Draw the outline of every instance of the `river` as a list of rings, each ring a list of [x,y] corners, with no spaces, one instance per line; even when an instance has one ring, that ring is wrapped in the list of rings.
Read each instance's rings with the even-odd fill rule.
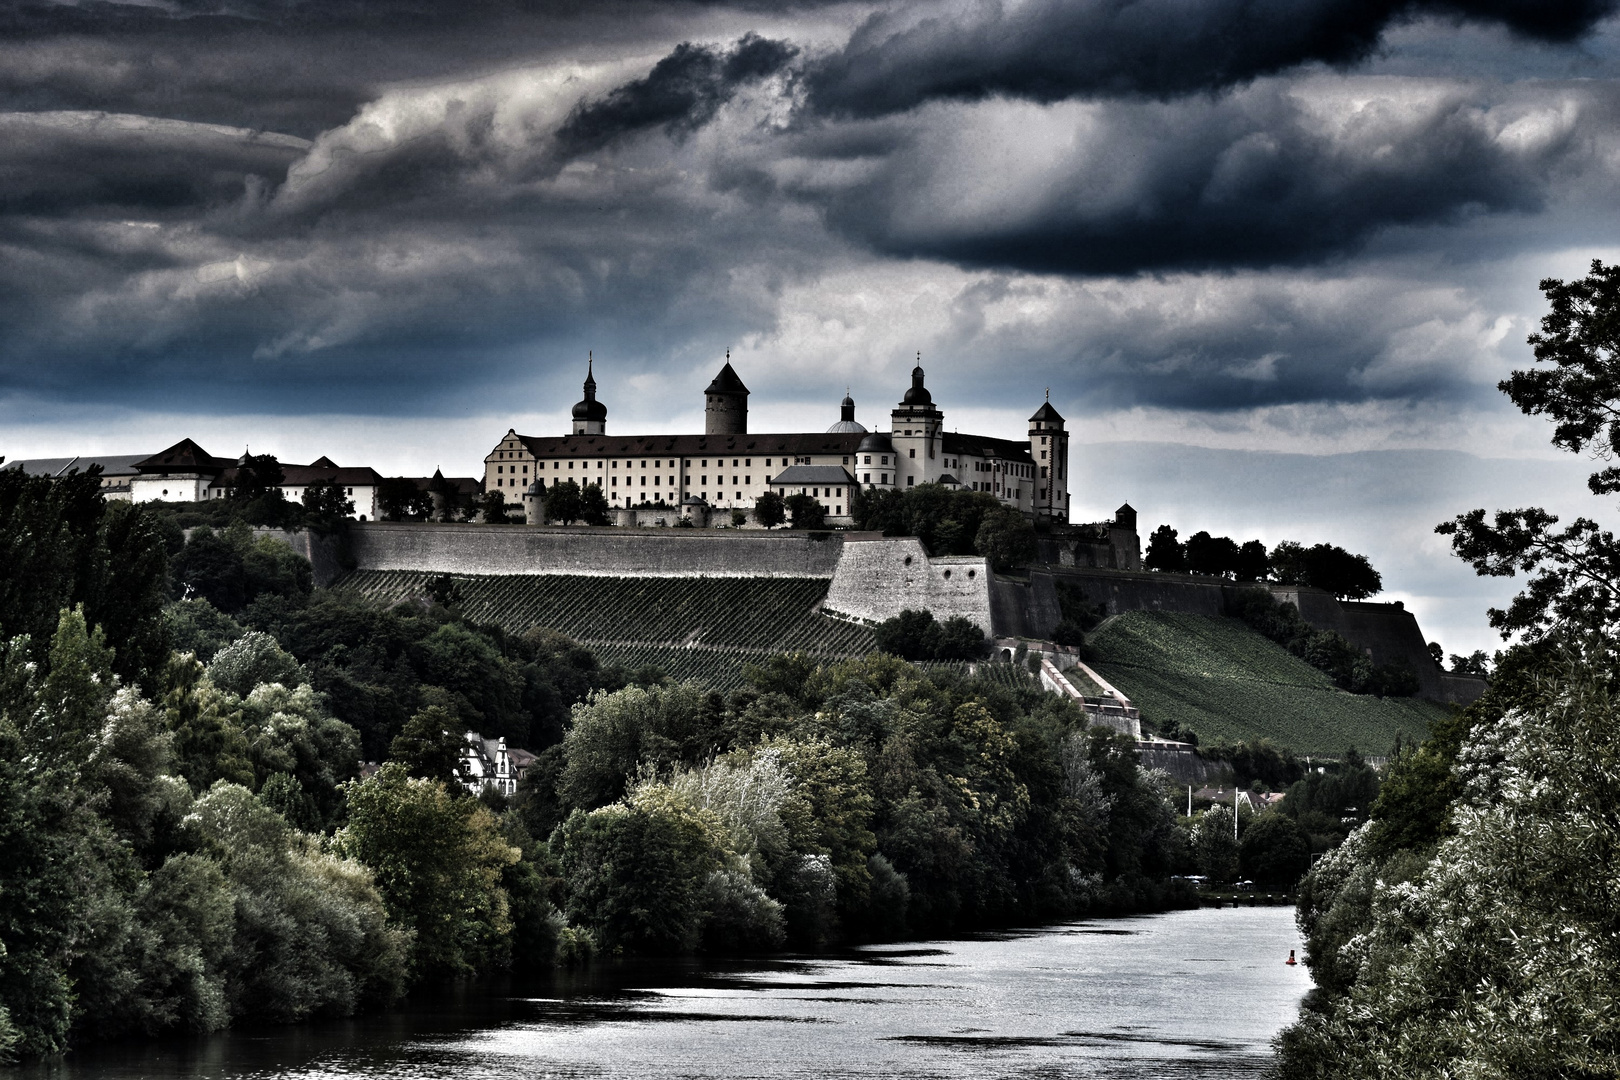
[[[239,1030],[215,1036],[91,1047],[54,1066],[0,1071],[0,1076],[174,1080],[346,1077],[410,1080],[510,1080],[538,1078],[904,1078],[1095,1077],[1122,1078],[1258,1077],[1269,1060],[1269,1039],[1293,1018],[1310,977],[1284,961],[1300,945],[1289,907],[1196,910],[1124,919],[1095,920],[953,940],[876,946],[825,956],[654,962],[611,962],[530,985],[479,986],[383,1015],[340,1022]]]

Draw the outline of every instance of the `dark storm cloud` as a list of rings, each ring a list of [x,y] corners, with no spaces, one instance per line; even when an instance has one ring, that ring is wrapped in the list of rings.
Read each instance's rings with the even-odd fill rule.
[[[265,187],[283,178],[288,165],[309,148],[305,141],[275,134],[133,116],[95,113],[0,113],[0,142],[6,149],[0,160],[0,214],[61,215],[97,210],[172,216],[238,203],[250,186]]]
[[[691,35],[691,24],[726,20],[722,6],[684,0],[346,0],[331,3],[268,0],[223,3],[0,3],[0,110],[69,110],[132,113],[279,131],[308,138],[342,124],[389,85],[468,77],[551,60],[644,54]]]
[[[817,110],[836,115],[869,117],[908,110],[931,100],[978,100],[997,95],[1050,103],[1075,97],[1134,96],[1167,97],[1222,89],[1313,62],[1346,65],[1368,58],[1391,23],[1425,15],[1505,25],[1520,35],[1552,41],[1573,41],[1620,7],[1616,0],[1197,0],[1030,0],[1012,5],[1000,0],[970,0],[957,4],[916,4],[875,14],[858,29],[844,48],[820,60],[807,75],[812,101]]]
[[[1148,37],[1123,38],[1130,11],[1164,14],[1163,3],[1071,6],[1114,14],[1102,42],[1076,47],[1045,0],[1015,9],[928,7],[866,26],[837,58],[868,56],[912,108],[867,120],[824,112],[830,14],[809,34],[791,10],[741,38],[753,18],[690,5],[618,0],[609,4],[274,4],[50,7],[0,44],[0,393],[184,408],[401,412],[498,408],[557,358],[571,364],[589,346],[620,358],[621,372],[695,363],[730,343],[782,334],[782,366],[826,375],[813,325],[885,333],[908,318],[892,290],[962,291],[946,360],[968,394],[992,355],[1104,405],[1216,410],[1262,405],[1414,398],[1463,402],[1483,384],[1460,370],[1492,320],[1444,295],[1404,303],[1405,281],[1360,288],[1360,250],[1396,229],[1445,258],[1458,249],[1458,222],[1532,215],[1575,189],[1612,189],[1615,107],[1609,85],[1351,78],[1329,72],[1287,73],[1213,93],[1173,97],[1175,77],[1201,88],[1314,56],[1346,59],[1415,7],[1382,5],[1378,19],[1313,0],[1301,26],[1260,1],[1239,11],[1227,0],[1179,3],[1158,27],[1168,74],[1131,67]],[[985,278],[1048,308],[1101,274],[1115,291],[1146,296],[1167,276],[1188,299],[1100,307],[1026,327],[1016,298],[973,295]],[[1420,10],[1488,19],[1552,40],[1580,33],[1599,6],[1428,6]],[[1053,42],[1051,69],[1021,89],[994,86],[1028,39]],[[829,298],[817,283],[839,273],[900,281]],[[1423,349],[1388,346],[1438,316],[1445,326]],[[942,57],[973,92],[919,74]],[[1200,296],[1200,272],[1246,288]],[[1196,70],[1172,71],[1201,42],[1215,50]],[[1135,72],[1113,99],[1108,65]],[[950,58],[973,32],[977,57]]]
[[[895,130],[896,141],[860,183],[830,192],[819,186],[805,195],[823,206],[834,227],[890,255],[937,258],[962,265],[1066,274],[1106,274],[1312,263],[1349,253],[1388,228],[1452,224],[1485,213],[1533,212],[1543,204],[1555,176],[1590,165],[1591,137],[1611,129],[1620,110],[1606,92],[1593,90],[1494,104],[1464,90],[1372,101],[1311,100],[1310,89],[1267,84],[1211,100],[1120,103],[1037,116],[1018,106],[992,107],[978,123],[947,112]],[[963,160],[979,160],[988,175],[1005,174],[1007,183],[963,184],[956,170]],[[1516,122],[1535,131],[1530,138],[1504,135]],[[1569,123],[1560,110],[1581,109],[1582,123]],[[1037,151],[1026,139],[1035,130],[1046,147]],[[1052,145],[1069,146],[1053,160]]]
[[[656,64],[647,77],[624,84],[602,98],[580,104],[564,122],[557,136],[561,149],[569,156],[598,148],[625,134],[660,127],[672,135],[685,134],[708,122],[741,85],[779,73],[799,52],[790,44],[749,34],[728,51],[684,42]]]

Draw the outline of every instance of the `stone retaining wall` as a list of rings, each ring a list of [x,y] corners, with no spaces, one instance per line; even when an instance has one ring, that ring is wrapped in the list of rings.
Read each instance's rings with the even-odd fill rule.
[[[550,528],[490,525],[361,523],[350,527],[349,548],[355,567],[374,570],[408,570],[463,574],[559,574],[623,577],[833,577],[844,541],[837,533],[690,530],[682,529]]]

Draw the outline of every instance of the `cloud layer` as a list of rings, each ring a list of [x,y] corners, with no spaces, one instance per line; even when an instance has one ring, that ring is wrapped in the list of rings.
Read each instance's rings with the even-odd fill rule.
[[[1600,252],[1620,243],[1610,202],[1620,154],[1608,0],[1561,3],[1119,0],[865,4],[488,3],[469,4],[19,4],[0,19],[0,398],[275,413],[344,404],[352,412],[455,415],[519,395],[543,410],[577,392],[576,356],[593,347],[626,387],[674,391],[703,375],[728,345],[754,366],[750,384],[789,399],[824,394],[828,378],[884,401],[919,347],[940,387],[988,406],[1019,407],[1047,385],[1068,412],[1164,410],[1217,415],[1377,403],[1468,411],[1496,409],[1495,380],[1522,356],[1541,272],[1579,273],[1590,252],[1560,258],[1572,235]],[[1583,79],[1547,76],[1550,54],[1583,64]]]

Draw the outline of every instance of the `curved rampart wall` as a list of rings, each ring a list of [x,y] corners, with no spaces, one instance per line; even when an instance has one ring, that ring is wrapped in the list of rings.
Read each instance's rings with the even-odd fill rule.
[[[940,621],[956,616],[964,616],[991,635],[994,631],[991,607],[991,576],[987,561],[981,557],[931,557],[915,537],[853,538],[846,540],[823,607],[830,613],[879,623],[907,609],[928,610]]]

